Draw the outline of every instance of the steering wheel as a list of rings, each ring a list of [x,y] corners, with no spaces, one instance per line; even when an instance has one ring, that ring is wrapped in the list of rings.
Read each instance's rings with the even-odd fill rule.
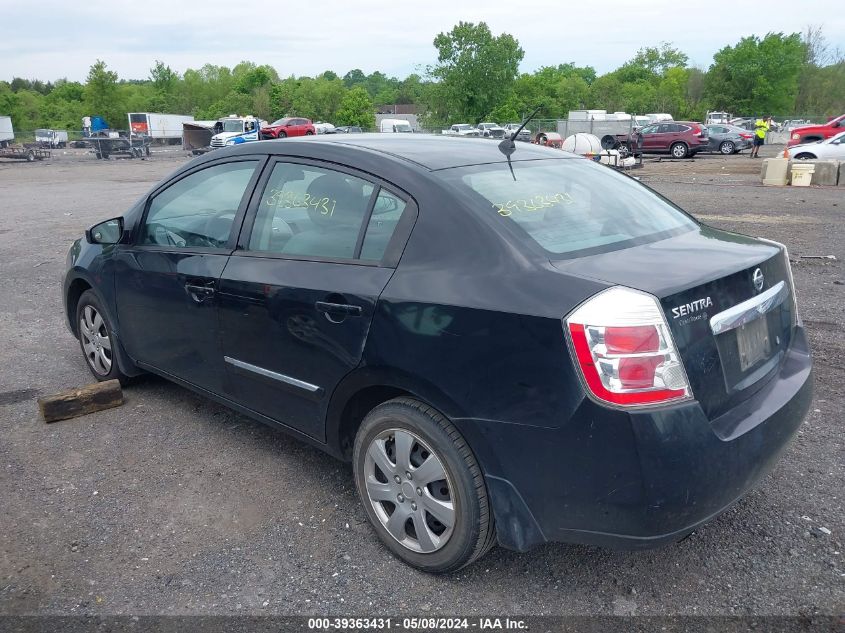
[[[202,226],[202,235],[197,234],[195,239],[203,243],[196,245],[218,248],[225,244],[231,232],[231,227],[237,214],[237,210],[231,210],[227,209],[218,211],[218,210],[208,208],[199,210],[198,214],[210,214]],[[225,233],[222,240],[219,240],[213,235],[222,233],[220,225],[227,215],[231,215],[231,219],[228,220]],[[217,222],[217,227],[214,226]]]

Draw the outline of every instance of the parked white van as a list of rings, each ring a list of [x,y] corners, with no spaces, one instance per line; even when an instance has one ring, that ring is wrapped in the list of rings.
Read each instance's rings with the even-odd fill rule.
[[[408,121],[403,119],[381,119],[380,124],[379,131],[389,133],[412,133],[413,129]]]

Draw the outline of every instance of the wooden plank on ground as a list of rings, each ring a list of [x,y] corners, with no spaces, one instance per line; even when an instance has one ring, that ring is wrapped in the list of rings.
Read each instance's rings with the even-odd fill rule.
[[[92,384],[78,389],[70,390],[38,399],[39,408],[44,420],[48,423],[75,417],[114,407],[120,406],[124,401],[120,384],[117,379]]]

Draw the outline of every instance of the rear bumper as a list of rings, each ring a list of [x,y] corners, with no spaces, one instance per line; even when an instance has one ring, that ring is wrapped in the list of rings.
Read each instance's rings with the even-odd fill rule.
[[[606,409],[585,398],[567,421],[554,429],[491,421],[459,420],[459,426],[479,458],[486,476],[497,523],[500,545],[522,551],[549,540],[633,549],[647,548],[678,540],[728,508],[752,488],[773,467],[802,422],[813,398],[811,357],[803,330],[799,328],[778,374],[748,400],[716,419],[709,420],[696,401],[668,408],[632,413]]]

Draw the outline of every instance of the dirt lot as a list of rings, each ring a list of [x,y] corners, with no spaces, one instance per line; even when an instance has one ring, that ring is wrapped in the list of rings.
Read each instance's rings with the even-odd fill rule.
[[[843,450],[845,325],[843,273],[844,188],[764,188],[758,184],[759,160],[703,156],[690,161],[652,161],[636,175],[708,224],[786,242],[793,259],[801,311],[816,356],[816,399],[803,429],[773,473],[738,505],[681,543],[653,551],[630,553],[552,544],[523,555],[497,549],[473,567],[448,577],[430,577],[401,565],[376,541],[356,497],[349,468],[324,454],[164,381],[151,378],[126,390],[127,403],[120,408],[47,426],[38,418],[35,397],[91,382],[83,357],[63,322],[59,286],[69,242],[95,221],[117,215],[158,180],[187,160],[180,152],[158,153],[149,161],[97,161],[81,152],[68,152],[42,164],[0,163],[0,505],[0,613],[195,614],[219,613],[444,614],[831,614],[845,611],[845,454]],[[806,255],[834,255],[837,260],[807,259]]]

